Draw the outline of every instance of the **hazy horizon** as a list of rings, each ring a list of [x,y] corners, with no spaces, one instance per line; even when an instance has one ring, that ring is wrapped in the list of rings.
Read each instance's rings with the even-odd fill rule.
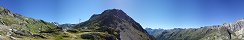
[[[244,1],[244,0],[194,0],[58,0],[60,1],[54,0],[24,0],[26,1],[20,0],[0,0],[0,6],[2,6],[6,8],[15,13],[17,13],[25,16],[30,17],[37,19],[41,19],[50,22],[57,22],[62,24],[67,23],[79,23],[80,19],[82,23],[83,22],[87,20],[94,14],[99,14],[103,12],[105,10],[114,8],[123,10],[126,13],[131,17],[137,22],[141,24],[143,28],[151,28],[155,29],[160,28],[166,29],[179,28],[197,28],[205,26],[217,25],[221,25],[224,23],[231,23],[243,18],[244,18],[244,5],[242,5]]]

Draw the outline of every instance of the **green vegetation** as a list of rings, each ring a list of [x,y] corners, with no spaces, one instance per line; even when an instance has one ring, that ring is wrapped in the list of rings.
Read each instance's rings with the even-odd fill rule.
[[[33,33],[39,33],[41,31],[46,31],[52,29],[54,29],[55,26],[49,25],[47,25],[43,23],[36,23],[32,24],[27,24],[26,28],[27,26],[27,30],[28,28],[30,32]]]
[[[37,33],[41,31],[44,31],[56,28],[57,27],[53,24],[45,22],[42,20],[35,20],[31,18],[23,17],[19,15],[14,14],[17,15],[15,17],[7,15],[1,16],[0,17],[0,22],[8,26],[11,26],[16,25],[18,26],[13,28],[16,28],[18,30],[26,30],[31,32],[32,33]]]
[[[21,20],[17,20],[16,18],[9,16],[4,16],[0,17],[1,22],[7,25],[8,26],[12,25],[13,24],[19,24],[19,23],[23,21]]]

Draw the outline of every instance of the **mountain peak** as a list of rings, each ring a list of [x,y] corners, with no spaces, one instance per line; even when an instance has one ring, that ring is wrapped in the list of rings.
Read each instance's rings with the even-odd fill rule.
[[[120,9],[110,9],[106,10],[100,14],[104,17],[110,17],[117,18],[125,20],[134,20],[132,18],[128,16],[125,12]]]
[[[108,10],[104,10],[107,11],[123,11],[120,9],[106,9]]]
[[[107,9],[109,10],[105,10],[102,14],[106,14],[113,15],[122,15],[120,14],[126,15],[122,10],[118,9]]]
[[[244,22],[244,18],[237,21],[238,22]]]

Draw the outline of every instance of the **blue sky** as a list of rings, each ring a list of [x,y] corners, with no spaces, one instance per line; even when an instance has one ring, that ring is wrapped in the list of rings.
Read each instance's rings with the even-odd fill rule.
[[[0,6],[2,6],[6,8],[15,13],[21,14],[25,16],[30,17],[37,19],[41,19],[50,22],[58,22],[62,24],[65,23],[79,23],[79,20],[84,21],[88,20],[92,14],[99,14],[103,12],[105,10],[114,8],[121,9],[125,12],[131,17],[138,22],[144,27],[142,28],[162,28],[166,29],[177,28],[196,28],[204,26],[217,25],[223,25],[221,24],[228,22],[226,23],[234,22],[237,20],[244,18],[244,0],[0,0]]]

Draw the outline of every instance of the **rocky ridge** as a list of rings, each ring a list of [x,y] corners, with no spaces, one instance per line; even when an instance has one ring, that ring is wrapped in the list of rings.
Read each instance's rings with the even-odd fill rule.
[[[244,38],[243,34],[244,28],[243,29],[244,25],[244,21],[243,21],[244,19],[241,19],[234,23],[228,23],[230,24],[224,23],[226,24],[221,25],[207,26],[199,28],[195,28],[185,29],[177,28],[169,30],[166,30],[161,33],[161,34],[156,37],[157,40],[244,40]]]

